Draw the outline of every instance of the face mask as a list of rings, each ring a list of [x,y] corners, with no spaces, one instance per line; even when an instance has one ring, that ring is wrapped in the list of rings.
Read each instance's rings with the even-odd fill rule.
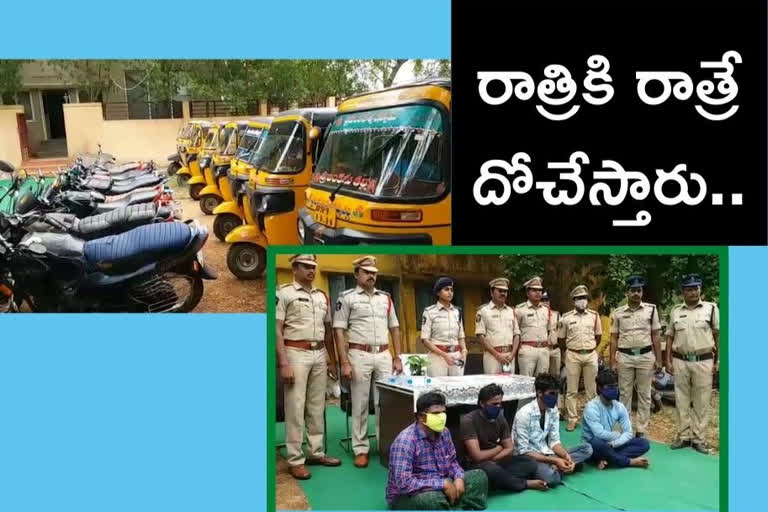
[[[486,406],[485,407],[485,413],[489,420],[495,420],[499,415],[502,409],[502,407],[500,406],[488,405]]]
[[[602,393],[603,396],[607,399],[612,401],[614,400],[618,400],[619,396],[619,389],[616,387],[606,387],[608,388],[603,388]]]
[[[574,302],[576,309],[581,310],[582,310],[586,309],[588,301],[585,299],[579,299]]]
[[[443,431],[445,428],[446,420],[447,416],[446,413],[426,413],[426,420],[425,425],[431,430],[438,433]]]
[[[558,394],[556,393],[554,394],[542,394],[542,400],[545,406],[550,409],[555,407],[557,403],[558,398]]]

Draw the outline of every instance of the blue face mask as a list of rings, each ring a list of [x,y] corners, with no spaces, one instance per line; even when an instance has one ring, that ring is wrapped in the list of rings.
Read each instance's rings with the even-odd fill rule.
[[[619,398],[619,391],[618,387],[607,387],[602,389],[602,394],[607,400],[611,400],[611,401],[620,399]]]
[[[502,406],[487,405],[484,409],[486,415],[489,420],[494,420],[498,417],[502,410]]]
[[[557,403],[558,397],[558,393],[553,393],[555,394],[542,394],[542,400],[545,406],[550,409],[555,407]]]

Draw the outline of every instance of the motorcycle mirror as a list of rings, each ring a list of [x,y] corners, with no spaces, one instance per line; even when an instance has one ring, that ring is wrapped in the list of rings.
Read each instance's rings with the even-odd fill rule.
[[[35,254],[39,255],[43,255],[47,253],[47,248],[43,245],[39,243],[32,243],[28,246],[29,250]]]
[[[3,172],[12,174],[15,172],[15,168],[13,165],[6,161],[0,160],[0,172]]]

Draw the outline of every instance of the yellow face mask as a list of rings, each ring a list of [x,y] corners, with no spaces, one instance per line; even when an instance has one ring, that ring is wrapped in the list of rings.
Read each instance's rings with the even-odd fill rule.
[[[426,421],[425,423],[428,428],[433,431],[439,433],[445,429],[447,415],[444,411],[443,413],[426,413]]]

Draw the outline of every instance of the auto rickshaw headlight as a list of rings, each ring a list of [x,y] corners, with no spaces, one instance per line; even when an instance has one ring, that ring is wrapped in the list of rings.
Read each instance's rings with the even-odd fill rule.
[[[305,227],[304,222],[300,219],[298,219],[297,224],[297,228],[298,236],[300,244],[304,244],[305,231]]]

